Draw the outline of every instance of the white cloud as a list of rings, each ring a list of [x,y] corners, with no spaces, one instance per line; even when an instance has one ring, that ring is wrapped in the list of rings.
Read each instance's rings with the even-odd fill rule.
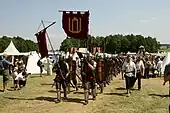
[[[151,19],[146,19],[140,20],[140,23],[148,23],[157,19],[156,17],[152,17]]]

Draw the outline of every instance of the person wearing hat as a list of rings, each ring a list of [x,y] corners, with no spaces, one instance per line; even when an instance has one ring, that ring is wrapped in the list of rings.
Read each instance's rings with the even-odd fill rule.
[[[130,96],[132,86],[134,82],[134,80],[136,76],[136,65],[135,64],[132,60],[131,56],[129,55],[128,55],[125,62],[124,63],[122,67],[122,71],[124,72],[125,79],[127,94],[127,96]]]

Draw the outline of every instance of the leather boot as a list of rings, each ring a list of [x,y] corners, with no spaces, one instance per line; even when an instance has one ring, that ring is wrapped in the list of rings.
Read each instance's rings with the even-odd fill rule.
[[[130,91],[131,90],[127,89],[127,97],[131,96],[130,95]]]
[[[64,89],[64,101],[67,101],[67,91],[68,90]]]
[[[79,90],[77,85],[74,87],[76,87],[76,91],[78,91]]]
[[[61,100],[61,93],[60,89],[57,89],[57,99],[53,100],[57,103],[59,103]]]
[[[85,90],[84,93],[85,103],[83,104],[87,105],[88,103],[89,93],[88,95],[89,91],[87,90]]]
[[[96,100],[96,89],[92,89],[92,92],[93,100]]]
[[[68,82],[67,87],[67,94],[71,93],[70,92],[70,84]]]
[[[106,87],[106,81],[102,82],[104,83],[104,87]]]
[[[104,89],[103,83],[100,83],[100,92],[102,95],[103,91],[103,87]]]

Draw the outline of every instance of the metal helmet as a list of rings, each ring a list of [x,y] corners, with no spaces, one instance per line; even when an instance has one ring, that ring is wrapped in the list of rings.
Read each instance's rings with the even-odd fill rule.
[[[63,61],[64,60],[64,56],[60,55],[59,57],[59,61]]]

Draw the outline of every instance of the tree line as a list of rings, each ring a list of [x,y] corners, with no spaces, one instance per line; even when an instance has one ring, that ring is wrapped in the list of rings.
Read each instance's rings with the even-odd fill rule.
[[[33,42],[35,41],[30,40],[26,40],[18,36],[16,37],[11,38],[13,37],[2,36],[0,39],[0,53],[5,52],[3,51],[7,48],[11,41],[12,40],[16,48],[16,50],[17,48],[19,52],[26,52],[33,51],[37,51],[38,49],[37,43]]]
[[[160,48],[160,42],[157,41],[156,38],[153,38],[149,36],[145,37],[141,35],[132,35],[134,34],[127,35],[117,34],[115,35],[111,35],[103,37],[104,36],[90,36],[89,34],[88,40],[79,40],[72,38],[67,38],[61,43],[60,50],[65,51],[67,51],[69,48],[74,47],[79,48],[83,48],[87,47],[89,51],[90,51],[94,50],[91,48],[96,47],[101,47],[103,51],[104,52],[112,54],[119,53],[136,52],[138,51],[138,49],[141,45],[144,46],[146,51],[150,53],[152,53],[157,52]]]

